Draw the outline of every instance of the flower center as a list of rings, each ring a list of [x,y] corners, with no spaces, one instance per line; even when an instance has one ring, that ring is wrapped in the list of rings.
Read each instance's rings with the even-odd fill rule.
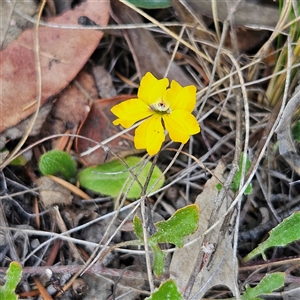
[[[167,104],[161,99],[155,103],[151,105],[150,106],[151,109],[156,112],[169,113],[171,112],[170,106]]]

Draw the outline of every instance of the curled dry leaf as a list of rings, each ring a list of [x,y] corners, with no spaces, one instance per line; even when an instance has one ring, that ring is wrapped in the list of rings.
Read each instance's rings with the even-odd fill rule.
[[[104,32],[92,30],[81,30],[54,28],[45,26],[39,28],[39,49],[41,65],[42,85],[42,95],[41,102],[43,104],[52,96],[60,92],[77,74],[84,65],[97,46]],[[36,84],[37,80],[34,47],[35,29],[28,29],[21,34],[18,39],[10,44],[1,53],[0,67],[1,71],[0,79],[0,83],[2,87],[1,100],[1,115],[0,132],[18,123],[36,110],[37,88]],[[109,0],[99,1],[87,0],[69,11],[57,17],[49,19],[48,22],[69,26],[74,25],[78,26],[78,18],[85,15],[99,25],[103,25],[107,24],[109,17]]]
[[[44,176],[45,177],[38,178],[36,182],[36,183],[40,190],[40,200],[42,205],[46,208],[51,207],[54,205],[70,205],[72,202],[72,196],[70,190],[53,181],[53,180],[48,177]]]
[[[217,16],[218,21],[224,22],[228,18],[229,10],[232,15],[230,16],[234,21],[235,25],[240,26],[248,26],[252,25],[265,26],[269,26],[274,28],[278,21],[279,17],[279,13],[278,4],[274,3],[274,5],[263,5],[258,2],[262,1],[250,1],[246,0],[236,1],[226,1],[218,1],[216,6],[217,10]],[[182,3],[195,17],[200,14],[209,17],[213,18],[213,6],[212,1],[205,1],[183,0],[182,1],[172,0],[172,5],[176,6],[178,2]]]
[[[92,70],[95,80],[97,86],[98,92],[100,98],[106,98],[115,97],[117,94],[116,90],[113,85],[112,79],[110,73],[101,65],[97,65],[99,66],[93,66]]]
[[[278,140],[279,150],[280,154],[283,156],[292,169],[296,171],[299,176],[300,174],[300,157],[298,153],[294,142],[291,135],[291,126],[293,117],[300,105],[300,87],[298,87],[293,96],[289,101],[285,108],[280,122],[276,130]]]
[[[213,42],[213,37],[208,28],[213,22],[212,5],[210,1],[203,1],[199,2],[195,1],[181,1],[173,0],[172,4],[175,11],[182,21],[189,24],[193,24],[202,25],[200,30],[196,28],[192,30],[197,38]],[[263,30],[253,30],[246,28],[248,18],[246,19],[241,18],[240,15],[252,13],[255,8],[255,15],[261,15],[256,12],[259,8],[258,4],[250,4],[252,11],[247,11],[248,7],[248,3],[243,3],[243,5],[239,5],[237,10],[234,15],[235,17],[234,21],[239,20],[237,24],[239,27],[234,28],[234,33],[236,37],[236,44],[238,51],[243,52],[248,51],[256,47],[264,41],[268,37],[268,32]],[[230,6],[226,7],[226,0],[217,4],[218,21],[224,22],[227,16]],[[233,48],[231,35],[229,31],[224,42],[224,46],[229,49]],[[267,19],[268,23],[270,20],[274,26],[278,19],[278,12],[276,17],[275,13],[272,16],[273,19]],[[271,6],[270,11],[273,12],[277,10]],[[215,52],[215,49],[209,49],[212,51],[212,57]],[[268,9],[265,15],[269,15]],[[263,24],[264,20],[259,19]]]
[[[159,78],[164,77],[170,61],[170,56],[166,53],[155,39],[149,30],[141,28],[137,28],[124,31],[124,37],[125,37],[134,59],[136,67],[141,77],[147,72],[149,71]],[[120,24],[139,24],[143,23],[143,20],[139,14],[117,0],[112,0],[111,3],[113,12],[112,13],[112,17]],[[180,67],[174,62],[172,62],[170,69],[168,73],[168,78],[171,80],[175,80],[183,86],[194,84],[193,80],[187,76]]]

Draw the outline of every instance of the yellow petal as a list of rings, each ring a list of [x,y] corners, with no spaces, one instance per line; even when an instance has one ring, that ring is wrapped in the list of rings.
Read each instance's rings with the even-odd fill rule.
[[[196,87],[192,85],[187,86],[183,87],[174,80],[172,80],[171,85],[171,86],[166,92],[164,98],[165,98],[165,102],[169,104],[171,108],[171,110],[175,110],[179,109],[189,111],[187,112],[191,112],[194,110],[196,103]]]
[[[185,143],[189,140],[190,136],[196,134],[200,132],[200,127],[195,117],[190,113],[185,110],[176,110],[172,112],[173,113],[163,115],[163,118],[165,127],[169,133],[169,135],[172,141],[177,142]]]
[[[153,114],[153,112],[144,102],[139,99],[135,98],[137,99],[131,99],[124,101],[119,104],[118,104],[111,108],[111,112],[119,118],[112,122],[115,125],[121,125],[125,128],[128,128],[132,126],[136,122],[148,117]]]
[[[136,149],[146,149],[149,155],[155,155],[161,148],[161,146],[165,139],[164,130],[161,119],[161,115],[154,114],[153,116],[145,120],[135,131],[134,142]]]
[[[169,84],[169,79],[165,78],[159,80],[155,77],[149,72],[147,72],[142,79],[140,83],[140,86],[138,90],[138,98],[140,99],[149,106],[161,99],[166,90]]]

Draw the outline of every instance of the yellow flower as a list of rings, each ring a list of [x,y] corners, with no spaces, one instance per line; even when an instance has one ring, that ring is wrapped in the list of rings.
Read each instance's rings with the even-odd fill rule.
[[[147,72],[141,81],[137,98],[127,100],[115,106],[111,109],[112,113],[118,117],[113,123],[115,125],[121,125],[125,128],[128,128],[138,121],[143,120],[141,124],[135,130],[134,142],[136,149],[146,149],[149,155],[153,155],[158,153],[165,139],[165,130],[167,130],[172,141],[185,144],[189,140],[190,136],[200,132],[200,127],[196,119],[192,114],[196,104],[196,87],[191,85],[183,87],[173,79],[169,88],[169,80],[165,78],[159,80],[153,76],[150,72]]]

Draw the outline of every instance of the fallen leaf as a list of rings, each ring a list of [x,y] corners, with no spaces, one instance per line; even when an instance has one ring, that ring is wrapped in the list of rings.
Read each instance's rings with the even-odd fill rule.
[[[190,1],[183,2],[179,1],[173,1],[172,3],[173,7],[177,14],[184,23],[188,23],[197,25],[202,24],[202,29],[194,29],[194,34],[200,39],[206,40],[212,43],[213,37],[208,28],[213,22],[213,15],[211,9],[211,4],[208,0],[204,5],[196,2],[190,3]],[[250,51],[252,49],[256,47],[264,41],[268,37],[268,32],[263,30],[252,30],[247,28],[241,23],[234,30],[236,37],[237,47],[240,52]],[[231,35],[229,31],[224,42],[224,46],[230,49],[233,47],[231,41]],[[221,21],[224,21],[225,13],[228,13],[226,9],[224,13],[224,8],[220,8],[221,3],[217,5],[218,11],[218,16],[221,16]],[[209,49],[214,52],[212,52],[212,56],[214,55],[215,49]],[[226,5],[225,0],[223,5]],[[243,9],[241,12],[244,13]]]
[[[45,177],[38,178],[36,182],[36,183],[40,190],[40,200],[42,205],[46,208],[51,207],[54,205],[70,205],[72,202],[73,195],[72,197],[70,190],[57,183],[48,177],[44,176]]]
[[[200,262],[197,262],[197,257],[203,245],[203,237],[199,237],[208,229],[209,220],[215,208],[215,199],[218,193],[216,186],[219,182],[215,177],[213,177],[205,183],[205,187],[202,193],[198,195],[195,203],[199,205],[200,209],[200,217],[198,231],[185,239],[185,243],[191,242],[195,239],[199,239],[198,241],[175,251],[172,258],[170,269],[171,278],[175,280],[180,291],[185,290],[186,286],[194,268]],[[232,235],[225,233],[225,238],[219,241],[220,230],[222,223],[213,229],[210,234],[211,238],[209,243],[217,246],[216,250],[212,255],[213,259],[208,268],[203,268],[196,278],[194,285],[191,292],[190,298],[198,299],[202,299],[206,291],[210,288],[216,285],[221,285],[226,286],[234,293],[235,271],[233,263]],[[224,163],[220,161],[215,171],[215,175],[222,180],[222,176],[225,169]],[[226,210],[226,200],[225,198],[219,212],[219,217],[223,216]]]
[[[137,28],[124,31],[124,36],[131,50],[135,64],[141,78],[146,72],[150,71],[156,78],[161,78],[165,76],[165,72],[170,62],[170,58],[168,54],[163,51],[161,47],[148,30],[141,28]],[[111,3],[113,12],[112,17],[120,24],[139,24],[143,23],[142,19],[139,14],[132,10],[130,8],[116,0],[112,0]],[[175,80],[184,86],[194,84],[194,83],[175,62],[172,62],[170,69],[167,76],[171,80]]]
[[[79,30],[54,28],[45,26],[39,28],[39,48],[41,64],[42,86],[42,95],[41,102],[43,104],[52,96],[60,92],[77,74],[84,65],[97,46],[104,32],[89,30]],[[34,50],[34,45],[35,29],[28,29],[21,34],[18,39],[11,43],[1,53],[0,67],[1,71],[0,80],[0,85],[2,86],[1,101],[1,115],[0,132],[6,129],[17,124],[36,110],[35,102],[37,97],[36,74],[36,66]],[[78,18],[82,16],[87,16],[99,25],[103,25],[107,24],[109,17],[109,1],[99,1],[87,0],[73,9],[57,17],[49,19],[48,22],[64,25],[78,25]]]
[[[276,130],[278,141],[279,148],[279,152],[284,158],[291,168],[296,171],[299,176],[300,174],[300,158],[298,153],[296,147],[295,143],[292,138],[291,129],[292,120],[295,113],[299,107],[300,103],[300,87],[295,92],[293,96],[289,101],[285,108],[279,124]]]
[[[100,98],[108,98],[115,97],[117,94],[116,89],[114,88],[111,76],[106,70],[103,66],[99,65],[100,66],[94,66],[92,70],[95,80]]]
[[[229,10],[232,10],[232,18],[237,26],[255,25],[262,26],[270,26],[274,28],[278,21],[279,17],[279,13],[278,4],[276,7],[276,4],[271,6],[258,4],[261,1],[252,1],[242,0],[237,2],[229,1],[218,1],[216,6],[217,10],[217,17],[219,21],[224,22],[228,18]],[[213,12],[212,1],[204,1],[184,0],[179,1],[184,4],[185,7],[196,16],[200,14],[213,18]],[[176,5],[177,0],[172,0],[172,5]]]

